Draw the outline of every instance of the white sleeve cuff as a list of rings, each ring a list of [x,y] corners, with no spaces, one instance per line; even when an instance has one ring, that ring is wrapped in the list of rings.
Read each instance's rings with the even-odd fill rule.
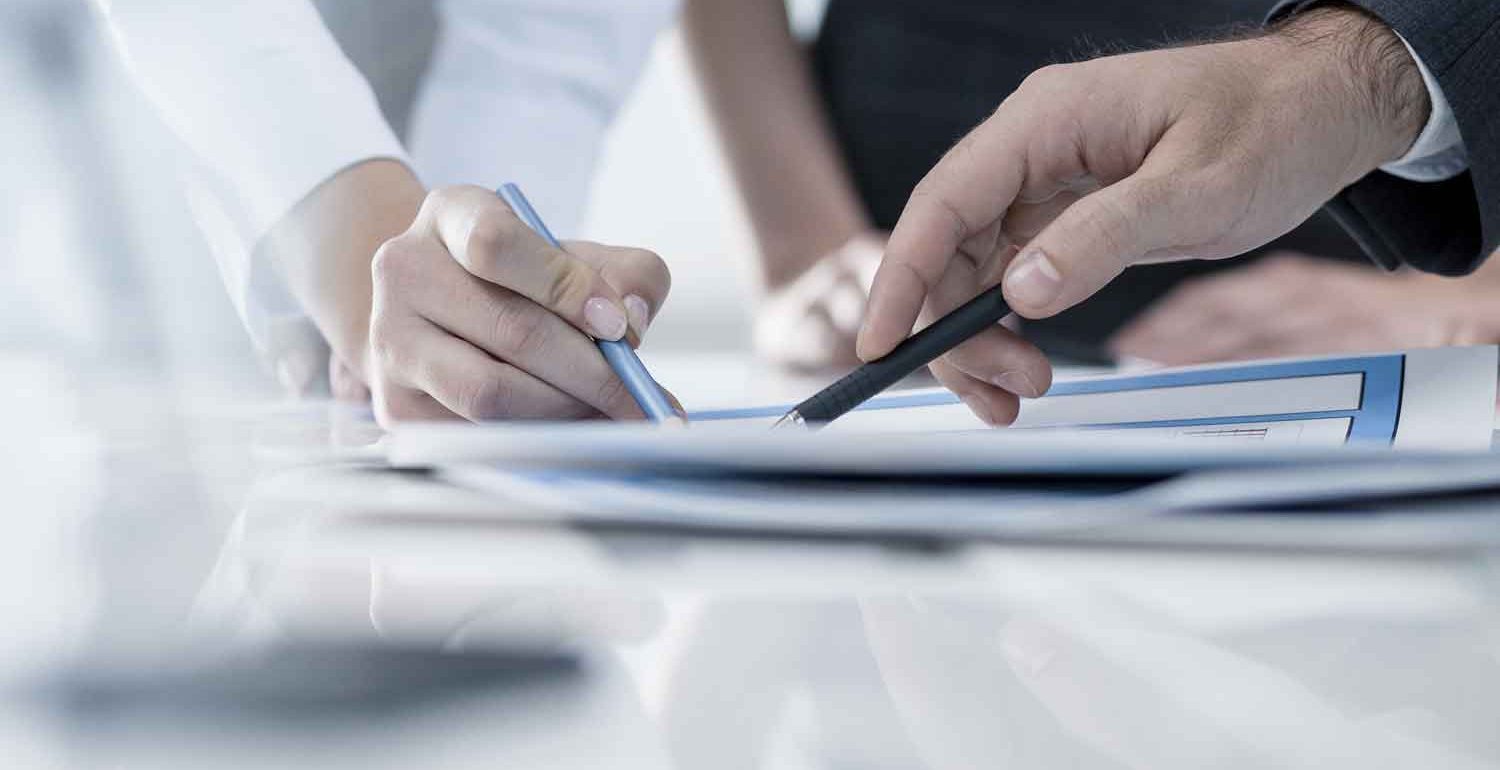
[[[1469,168],[1467,153],[1460,134],[1456,118],[1437,80],[1416,52],[1403,37],[1402,42],[1416,63],[1430,98],[1431,110],[1427,123],[1409,150],[1400,158],[1381,167],[1382,171],[1410,181],[1431,182],[1446,180],[1462,173]]]
[[[126,65],[185,150],[188,201],[215,257],[235,306],[261,351],[275,359],[283,340],[306,336],[277,331],[306,320],[274,266],[256,255],[256,247],[270,229],[321,183],[357,162],[390,157],[410,164],[402,147],[382,115],[372,89],[339,47],[312,4],[303,0],[180,3],[172,0],[97,0]]]

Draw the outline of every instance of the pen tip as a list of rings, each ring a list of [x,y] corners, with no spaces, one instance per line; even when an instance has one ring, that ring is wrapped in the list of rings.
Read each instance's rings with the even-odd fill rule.
[[[795,409],[784,415],[772,426],[773,430],[788,427],[801,427],[805,426],[805,421],[802,415]]]

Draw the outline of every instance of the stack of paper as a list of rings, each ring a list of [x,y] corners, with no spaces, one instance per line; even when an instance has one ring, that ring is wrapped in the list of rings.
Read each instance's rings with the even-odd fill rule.
[[[1347,357],[1266,361],[1059,380],[1044,398],[1026,401],[1013,429],[988,429],[946,390],[911,391],[881,397],[820,431],[768,428],[790,405],[778,404],[694,414],[686,430],[606,422],[562,424],[404,425],[391,437],[390,458],[397,465],[438,469],[456,482],[565,516],[686,526],[892,528],[904,530],[1029,529],[1090,524],[1171,508],[1212,509],[1220,492],[1226,505],[1268,500],[1280,505],[1359,494],[1432,486],[1433,473],[1331,472],[1338,466],[1415,468],[1455,453],[1475,453],[1455,483],[1500,480],[1500,466],[1488,459],[1496,402],[1497,352],[1495,347],[1463,347]],[[1194,485],[1192,473],[1261,473]]]
[[[1058,381],[1046,397],[1024,402],[1015,426],[1004,430],[988,429],[948,391],[926,390],[879,397],[822,430],[767,429],[790,406],[785,404],[694,414],[686,431],[623,423],[571,423],[411,424],[392,435],[389,457],[398,465],[423,467],[477,462],[511,467],[628,469],[651,473],[715,472],[882,475],[994,475],[1042,473],[1108,475],[1172,473],[1196,468],[1375,455],[1396,451],[1472,451],[1490,448],[1496,389],[1497,355],[1495,347],[1464,347],[1357,357],[1293,360],[1177,369],[1141,374],[1092,377]]]

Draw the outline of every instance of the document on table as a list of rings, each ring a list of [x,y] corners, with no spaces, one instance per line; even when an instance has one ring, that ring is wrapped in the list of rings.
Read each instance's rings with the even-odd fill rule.
[[[1015,427],[1005,430],[988,429],[950,393],[935,389],[883,395],[820,431],[767,430],[788,404],[696,413],[686,431],[617,423],[455,425],[416,424],[399,427],[391,436],[390,455],[393,464],[424,467],[474,463],[536,468],[580,468],[679,473],[749,472],[812,475],[1162,475],[1196,469],[1428,452],[1488,450],[1495,413],[1497,350],[1492,346],[1420,350],[1371,355],[1250,362],[1058,380],[1044,398],[1025,401]]]
[[[1497,372],[1495,347],[1433,349],[1371,356],[1273,361],[1175,369],[1140,374],[1096,376],[1056,382],[1043,399],[1025,400],[1012,429],[1089,428],[1094,434],[1128,432],[1129,436],[1210,439],[1280,445],[1333,446],[1353,442],[1436,449],[1488,449],[1491,431],[1477,429],[1486,420],[1493,420]],[[880,398],[827,427],[832,431],[974,430],[986,427],[953,395],[939,388]],[[787,406],[718,411],[695,416],[699,420],[757,423],[779,419]]]
[[[1062,532],[1115,524],[1161,512],[1159,508],[1131,504],[1145,482],[1085,480],[1060,484],[1054,480],[1036,480],[984,485],[811,479],[675,476],[587,471],[512,471],[490,465],[470,464],[441,468],[439,477],[457,486],[487,494],[510,509],[571,521],[720,530],[964,536],[1012,536]]]
[[[486,495],[488,506],[470,506],[468,516],[501,521],[536,519],[613,526],[798,534],[1000,539],[1076,539],[1218,545],[1376,549],[1404,551],[1490,547],[1500,543],[1492,492],[1500,487],[1500,457],[1487,453],[1458,456],[1385,458],[1365,461],[1196,472],[1165,480],[1117,479],[1007,479],[995,484],[933,479],[908,481],[789,478],[663,476],[589,471],[525,471],[475,464],[442,468],[438,476],[455,488]],[[1310,509],[1328,515],[1288,516],[1286,511]]]

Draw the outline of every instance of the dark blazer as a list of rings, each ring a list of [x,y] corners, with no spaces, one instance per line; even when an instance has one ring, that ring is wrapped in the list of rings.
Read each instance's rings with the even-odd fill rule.
[[[1376,171],[1342,192],[1327,208],[1376,262],[1391,268],[1403,263],[1430,272],[1455,275],[1471,272],[1500,246],[1500,0],[1352,0],[1398,31],[1434,74],[1453,110],[1469,157],[1470,171],[1453,179],[1438,183],[1410,182]],[[1273,20],[1318,0],[1283,0],[1272,12]]]

